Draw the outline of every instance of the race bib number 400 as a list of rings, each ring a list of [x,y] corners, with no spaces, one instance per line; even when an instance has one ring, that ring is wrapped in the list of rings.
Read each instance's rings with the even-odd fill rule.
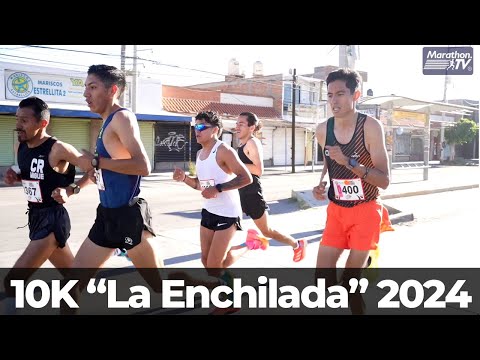
[[[333,179],[333,183],[335,195],[335,199],[342,201],[353,201],[364,200],[364,192],[362,183],[361,179]]]
[[[41,193],[39,180],[22,180],[22,183],[25,194],[27,198],[27,201],[35,203],[43,203],[43,199]]]

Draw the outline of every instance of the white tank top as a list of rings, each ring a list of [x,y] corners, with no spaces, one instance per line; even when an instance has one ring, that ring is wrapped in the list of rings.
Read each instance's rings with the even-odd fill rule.
[[[217,140],[208,157],[204,160],[200,160],[200,156],[204,150],[201,150],[197,158],[196,168],[197,174],[202,190],[207,187],[208,187],[227,182],[234,178],[236,174],[228,174],[221,169],[217,162],[216,157],[218,147],[222,145],[229,146],[219,140]],[[243,216],[238,188],[233,190],[225,190],[220,193],[218,193],[216,198],[209,199],[205,199],[203,208],[204,208],[209,212],[221,216],[234,218]]]

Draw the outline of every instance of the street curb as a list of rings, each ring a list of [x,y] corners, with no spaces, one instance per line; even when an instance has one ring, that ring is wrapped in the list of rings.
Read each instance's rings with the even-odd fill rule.
[[[432,189],[424,190],[394,194],[380,195],[380,198],[383,200],[399,198],[404,197],[416,196],[430,194],[460,190],[464,190],[476,188],[479,188],[479,184],[475,184],[471,185],[466,185],[446,188]]]
[[[297,200],[299,207],[303,210],[311,208],[317,208],[328,205],[329,200],[319,201],[315,199],[313,203],[303,196],[304,193],[310,190],[298,191],[292,190],[292,198]],[[413,213],[406,213],[394,208],[387,204],[383,205],[388,209],[389,215],[390,220],[392,224],[396,224],[406,222],[413,221],[414,217]]]
[[[394,194],[390,194],[380,195],[380,200],[385,200],[406,197],[438,193],[451,191],[464,190],[476,188],[479,188],[480,184],[473,184],[469,185],[465,185],[453,187],[445,188],[431,189],[400,193]],[[328,200],[323,201],[313,200],[314,204],[302,195],[311,189],[308,190],[292,190],[291,198],[295,199],[298,201],[300,209],[305,209],[317,207],[329,204],[328,203]]]

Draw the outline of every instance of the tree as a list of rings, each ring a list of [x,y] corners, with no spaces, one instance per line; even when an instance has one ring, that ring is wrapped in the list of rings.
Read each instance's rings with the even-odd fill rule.
[[[455,154],[455,145],[457,144],[461,145],[473,141],[478,135],[479,126],[473,121],[469,119],[462,118],[451,127],[445,129],[445,141],[450,145],[452,150],[451,154],[451,160],[454,160]]]

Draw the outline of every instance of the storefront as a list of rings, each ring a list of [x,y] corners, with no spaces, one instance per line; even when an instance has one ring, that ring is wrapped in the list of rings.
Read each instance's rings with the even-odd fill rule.
[[[190,122],[159,122],[155,124],[155,150],[154,157],[156,170],[163,170],[172,169],[174,165],[183,168],[188,168],[188,164],[195,161],[196,154],[200,147],[196,140],[195,133]]]
[[[14,143],[16,142],[17,135],[15,131],[16,124],[15,117],[3,115],[0,115],[0,166],[9,166],[15,163],[14,147]]]
[[[86,149],[94,152],[95,144],[102,121],[99,116],[88,111],[69,108],[67,109],[54,108],[60,105],[54,104],[51,108],[51,116],[50,123],[47,129],[48,134],[56,137],[60,140],[71,144],[78,150]],[[161,127],[169,128],[173,124],[178,124],[187,129],[190,127],[191,117],[173,115],[165,112],[161,114],[152,115],[148,114],[136,114],[139,126],[141,139],[143,143],[151,163],[152,169],[155,169],[155,159],[156,153],[155,134],[156,124]],[[14,130],[16,126],[15,114],[17,106],[0,104],[0,167],[7,167],[16,163],[16,155],[14,149],[17,137]],[[197,149],[196,141],[194,141],[194,149]]]

